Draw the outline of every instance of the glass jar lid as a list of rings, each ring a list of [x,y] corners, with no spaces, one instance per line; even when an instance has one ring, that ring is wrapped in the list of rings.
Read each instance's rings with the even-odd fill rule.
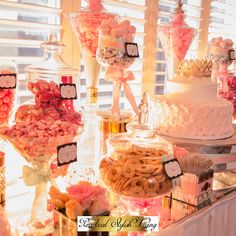
[[[44,56],[40,63],[38,64],[34,64],[26,67],[25,71],[27,72],[25,73],[36,74],[49,74],[56,75],[54,74],[65,75],[78,75],[80,70],[74,69],[66,64],[62,58],[62,54],[61,56],[62,51],[65,46],[58,40],[57,32],[55,31],[51,31],[48,41],[41,43],[41,47],[44,51]]]

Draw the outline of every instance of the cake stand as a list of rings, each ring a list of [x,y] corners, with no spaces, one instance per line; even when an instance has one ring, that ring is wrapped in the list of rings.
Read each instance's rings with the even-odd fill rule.
[[[184,139],[171,137],[163,136],[162,137],[171,143],[176,146],[181,147],[192,153],[197,153],[203,156],[210,158],[214,163],[213,167],[214,171],[214,182],[213,189],[215,190],[229,188],[235,186],[236,180],[236,171],[235,173],[236,167],[236,131],[234,135],[228,138],[215,140],[204,140]],[[232,127],[236,130],[236,124]]]

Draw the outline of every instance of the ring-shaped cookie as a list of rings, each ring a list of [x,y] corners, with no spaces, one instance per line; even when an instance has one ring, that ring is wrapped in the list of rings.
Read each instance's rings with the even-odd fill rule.
[[[122,174],[124,177],[131,178],[135,176],[135,168],[134,170],[133,165],[124,165],[126,166],[122,167]]]

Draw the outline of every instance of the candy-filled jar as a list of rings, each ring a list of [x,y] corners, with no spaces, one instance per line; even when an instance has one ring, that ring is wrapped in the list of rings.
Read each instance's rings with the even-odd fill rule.
[[[169,80],[173,79],[177,66],[180,61],[184,59],[193,40],[196,34],[197,30],[189,26],[185,22],[185,15],[183,10],[181,1],[179,0],[178,3],[178,7],[174,10],[170,24],[163,24],[159,25],[159,36],[164,50],[165,56],[167,60],[168,74],[168,78]]]
[[[212,61],[213,65],[212,72],[212,79],[216,81],[219,76],[219,74],[226,73],[228,66],[230,66],[235,58],[235,52],[233,48],[233,41],[230,39],[223,39],[222,37],[218,37],[216,38],[212,38],[208,45],[208,49],[206,58]]]
[[[87,0],[87,6],[80,11],[76,12],[70,14],[70,20],[79,43],[80,49],[82,56],[83,62],[85,66],[86,77],[87,97],[87,101],[89,105],[96,105],[97,101],[98,85],[99,79],[99,75],[101,67],[99,63],[97,62],[96,57],[96,52],[98,45],[98,28],[101,24],[103,20],[111,19],[115,17],[115,15],[106,11],[102,3],[102,0]]]
[[[66,65],[62,58],[61,54],[63,47],[65,46],[58,41],[56,32],[51,32],[48,42],[44,42],[41,46],[44,51],[44,57],[40,64],[27,66],[26,69],[26,76],[28,83],[28,88],[34,96],[34,103],[21,106],[17,111],[15,119],[17,123],[25,120],[38,120],[42,119],[47,120],[60,120],[75,124],[81,127],[83,126],[83,117],[81,111],[77,112],[78,105],[78,93],[79,71]]]
[[[11,62],[8,63],[0,64],[0,126],[5,126],[9,125],[9,123],[11,116],[13,112],[15,101],[15,96],[17,80],[17,76],[16,71],[15,64]]]
[[[135,113],[138,114],[138,110],[134,96],[128,82],[135,79],[134,74],[128,69],[134,62],[136,57],[139,57],[138,47],[134,40],[136,29],[129,20],[121,20],[117,17],[113,19],[104,20],[99,28],[99,36],[97,54],[97,59],[100,64],[106,68],[105,79],[113,82],[113,95],[112,114],[119,114],[119,98],[122,85],[124,88],[124,93],[131,105]]]
[[[35,196],[31,212],[30,219],[26,219],[19,223],[20,227],[28,229],[31,234],[42,233],[47,234],[52,232],[52,222],[47,210],[47,186],[48,182],[56,186],[53,176],[51,168],[53,161],[57,160],[58,166],[67,164],[76,159],[77,153],[77,147],[76,142],[79,136],[82,132],[84,123],[83,114],[81,110],[76,109],[77,104],[73,101],[78,98],[77,89],[78,71],[67,66],[63,61],[61,57],[61,50],[63,47],[58,40],[56,32],[51,32],[49,41],[42,44],[44,51],[44,57],[39,65],[31,65],[26,68],[26,75],[28,83],[28,88],[32,93],[34,97],[32,102],[20,106],[17,110],[15,116],[15,124],[10,127],[1,129],[1,137],[13,145],[17,152],[26,160],[29,165],[23,166],[23,180],[27,186],[35,186]]]

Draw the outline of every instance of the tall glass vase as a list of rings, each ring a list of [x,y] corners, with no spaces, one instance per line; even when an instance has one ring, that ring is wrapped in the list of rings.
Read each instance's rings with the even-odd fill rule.
[[[86,76],[87,98],[87,106],[91,107],[95,106],[96,108],[97,100],[98,87],[99,79],[99,75],[101,67],[99,63],[97,62],[96,57],[96,52],[98,44],[98,28],[101,24],[103,20],[107,20],[107,19],[116,17],[113,14],[106,12],[104,8],[101,0],[88,0],[87,7],[78,12],[70,13],[70,21],[74,30],[77,40],[79,44],[83,62],[85,67]]]
[[[185,15],[183,10],[181,1],[178,1],[178,7],[174,11],[172,15],[172,21],[168,24],[161,24],[159,27],[159,35],[164,51],[167,62],[168,72],[168,78],[169,80],[173,79],[176,69],[180,61],[184,59],[193,40],[196,34],[196,29],[188,26],[185,22]]]

